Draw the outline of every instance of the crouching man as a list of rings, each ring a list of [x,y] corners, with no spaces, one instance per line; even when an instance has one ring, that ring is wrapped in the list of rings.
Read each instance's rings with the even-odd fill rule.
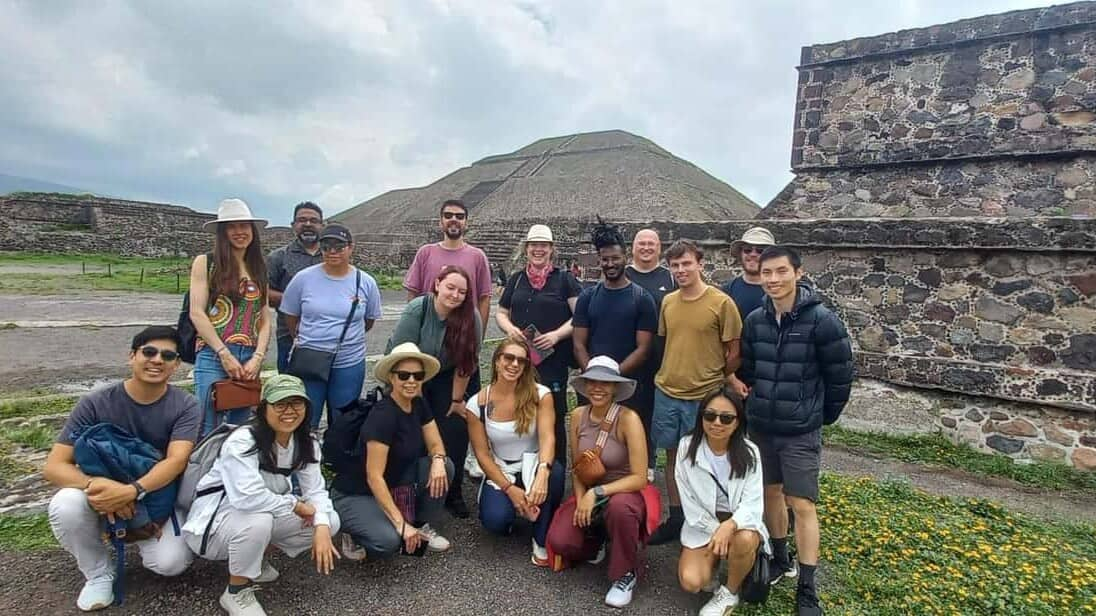
[[[122,382],[90,392],[79,400],[52,447],[44,468],[44,477],[59,489],[49,504],[49,521],[54,534],[63,548],[74,556],[86,582],[77,599],[77,606],[84,611],[103,609],[114,603],[114,574],[111,564],[110,547],[102,541],[103,517],[112,522],[131,519],[146,496],[174,482],[184,471],[200,430],[201,414],[196,397],[167,383],[179,365],[179,335],[173,327],[152,326],[133,337],[129,359],[131,376]],[[163,457],[137,480],[126,483],[86,473],[76,464],[76,443],[81,433],[98,424],[111,424],[159,451]],[[145,568],[161,575],[176,576],[187,568],[193,557],[182,536],[174,531],[170,521],[157,536],[136,542]]]

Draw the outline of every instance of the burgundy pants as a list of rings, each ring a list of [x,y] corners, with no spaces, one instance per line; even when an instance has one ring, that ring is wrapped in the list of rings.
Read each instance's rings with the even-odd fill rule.
[[[641,549],[646,533],[645,525],[646,509],[644,500],[639,492],[611,494],[605,513],[605,527],[610,543],[608,557],[608,577],[612,580],[617,580],[629,571],[634,571],[638,576],[641,570]],[[600,546],[600,540],[586,529],[574,526],[573,517],[577,502],[570,497],[557,511],[547,534],[547,542],[554,552],[571,561],[582,561],[592,559]]]

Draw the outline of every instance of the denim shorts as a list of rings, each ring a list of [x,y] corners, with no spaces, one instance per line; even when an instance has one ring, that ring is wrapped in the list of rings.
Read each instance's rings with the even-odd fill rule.
[[[674,398],[665,394],[660,388],[655,387],[650,439],[656,449],[676,449],[681,438],[693,431],[700,400],[685,400]]]

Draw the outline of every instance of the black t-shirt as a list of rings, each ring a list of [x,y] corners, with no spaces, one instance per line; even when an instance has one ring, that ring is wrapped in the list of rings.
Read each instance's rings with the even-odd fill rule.
[[[625,268],[625,275],[633,282],[644,288],[651,295],[655,302],[656,310],[660,310],[662,301],[665,296],[676,289],[676,283],[670,271],[663,266],[659,266],[649,272],[644,273],[637,270],[630,265]]]
[[[531,323],[542,333],[554,330],[573,317],[567,300],[580,296],[582,287],[571,273],[554,267],[543,288],[539,291],[533,289],[524,270],[514,273],[510,278],[499,301],[500,307],[510,310],[510,319],[516,327],[523,329]],[[545,362],[569,365],[572,358],[572,340],[568,338],[556,345],[554,352]]]
[[[749,283],[739,276],[722,285],[721,290],[732,298],[744,323],[749,314],[763,305],[765,295],[762,285]]]
[[[583,291],[577,302],[573,322],[574,326],[588,328],[587,349],[591,358],[600,355],[606,355],[621,363],[636,349],[636,331],[657,332],[658,314],[652,296],[637,284],[632,283],[620,289],[610,289],[600,283]]]
[[[425,445],[421,427],[434,420],[429,406],[422,397],[414,398],[411,413],[405,413],[390,396],[386,396],[371,409],[362,428],[362,439],[366,444],[366,457],[368,457],[368,442],[375,441],[386,444],[389,448],[384,474],[385,481],[390,488],[398,485],[400,478],[406,476],[410,467],[415,464],[425,453]],[[366,484],[366,494],[371,492]]]

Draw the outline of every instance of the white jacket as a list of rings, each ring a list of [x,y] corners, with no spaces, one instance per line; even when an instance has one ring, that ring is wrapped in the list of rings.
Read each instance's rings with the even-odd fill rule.
[[[194,500],[182,531],[197,536],[202,536],[210,520],[218,510],[232,509],[252,513],[267,512],[277,516],[291,515],[298,498],[292,494],[289,477],[260,470],[258,453],[244,454],[254,446],[255,441],[249,428],[244,427],[234,430],[225,440],[218,457],[210,470],[197,484],[197,490],[222,484],[225,488],[223,503],[220,491]],[[330,525],[330,513],[334,510],[318,462],[306,465],[296,472],[301,492],[300,499],[315,507],[314,525]],[[291,438],[288,448],[276,446],[278,467],[289,467],[292,463],[296,440]],[[314,441],[315,453],[318,461],[320,455],[320,445]]]
[[[694,549],[707,545],[720,523],[716,516],[716,499],[718,491],[711,466],[703,453],[698,449],[695,466],[687,457],[692,435],[687,435],[679,441],[675,472],[675,476],[685,519],[680,538],[683,547]],[[738,528],[755,530],[761,535],[763,549],[770,554],[769,535],[763,519],[764,497],[760,455],[755,444],[746,438],[745,442],[754,456],[755,464],[742,478],[731,478],[726,486],[732,517]]]

